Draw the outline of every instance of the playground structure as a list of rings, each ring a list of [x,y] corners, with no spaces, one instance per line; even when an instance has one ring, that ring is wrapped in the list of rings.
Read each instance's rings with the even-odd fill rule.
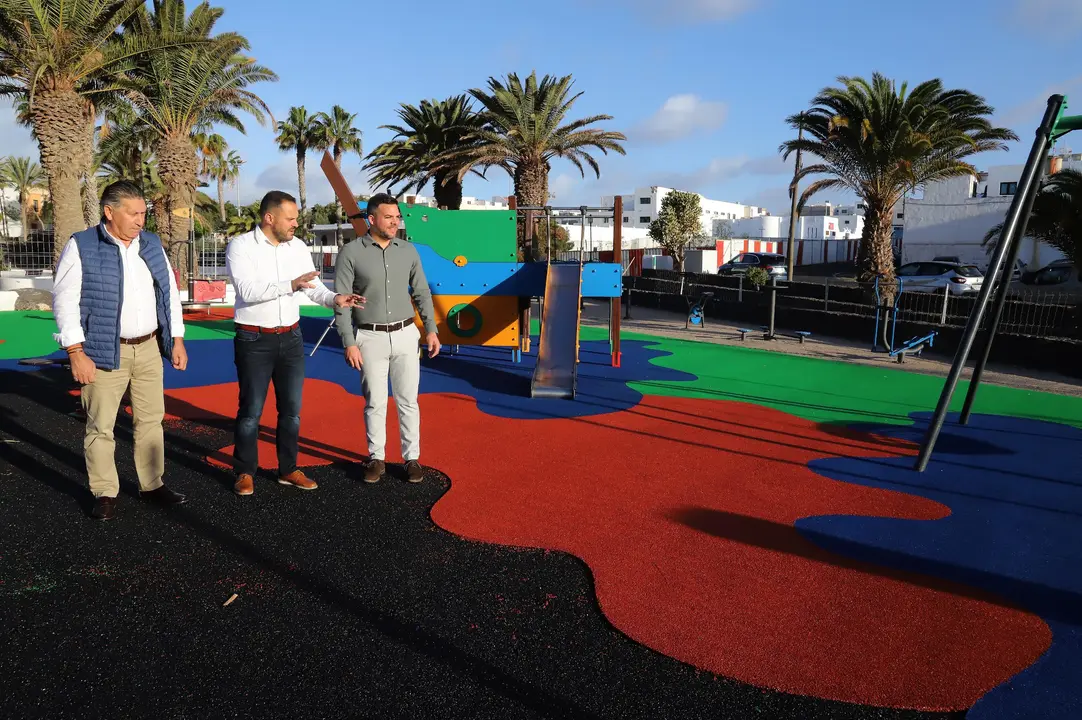
[[[915,465],[917,472],[924,472],[944,423],[949,405],[979,330],[993,290],[997,292],[986,337],[970,380],[959,421],[963,425],[967,424],[971,414],[973,402],[989,357],[1011,284],[1010,273],[1003,269],[1016,267],[1026,229],[1048,160],[1047,152],[1052,142],[1074,130],[1082,129],[1082,115],[1066,116],[1065,111],[1068,106],[1066,95],[1055,94],[1048,97],[1046,109],[1032,146],[995,247],[988,271],[958,347]]]
[[[533,298],[542,297],[539,345],[530,396],[571,398],[575,396],[579,348],[580,309],[584,297],[610,299],[609,341],[612,367],[620,366],[620,298],[622,294],[621,232],[622,198],[616,196],[613,208],[518,207],[515,197],[509,197],[510,210],[446,210],[400,203],[406,237],[417,248],[432,295],[440,343],[452,347],[467,345],[510,348],[515,363],[530,349],[530,312]],[[535,225],[543,218],[547,221],[545,236],[550,238],[553,211],[577,211],[585,224],[587,218],[608,217],[614,218],[613,262],[582,262],[554,262],[547,251],[547,261],[518,261],[518,237],[520,224],[528,247],[536,237]],[[358,237],[367,233],[368,226],[363,212],[328,152],[320,164]],[[422,327],[419,315],[414,321]]]

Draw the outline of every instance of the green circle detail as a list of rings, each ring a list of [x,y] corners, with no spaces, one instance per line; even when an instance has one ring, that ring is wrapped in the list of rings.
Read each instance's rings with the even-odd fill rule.
[[[449,327],[453,333],[461,337],[472,337],[480,332],[483,322],[483,317],[479,310],[471,304],[467,303],[461,303],[452,307],[449,311],[447,317]],[[468,329],[459,328],[457,322],[457,317],[460,313],[464,313],[473,319],[473,326]]]

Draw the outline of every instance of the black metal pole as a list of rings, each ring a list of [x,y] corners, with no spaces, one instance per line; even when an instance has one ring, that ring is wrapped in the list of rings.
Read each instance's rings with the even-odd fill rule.
[[[1022,221],[1018,223],[1014,233],[1010,240],[1010,248],[1007,260],[1001,271],[1001,280],[997,292],[985,342],[979,355],[970,380],[959,421],[962,426],[968,424],[978,387],[981,381],[985,367],[990,356],[991,348],[1004,310],[1006,298],[1010,291],[1013,269],[1017,263],[1029,218],[1037,195],[1041,187],[1041,181],[1046,163],[1042,161],[1039,165],[1032,189],[1027,195],[1022,212]]]
[[[765,339],[773,340],[775,337],[775,314],[776,308],[777,284],[777,280],[776,276],[772,276],[771,281],[771,286],[768,291],[770,292],[770,302],[769,325],[768,333]]]
[[[1036,191],[1038,176],[1042,168],[1051,133],[1064,100],[1063,95],[1051,95],[1045,113],[1040,125],[1013,199],[990,265],[990,277],[986,278],[968,322],[940,396],[932,421],[928,429],[916,463],[917,471],[922,472],[926,469],[930,456],[943,425],[948,408],[980,325],[990,296],[1000,272],[1006,252],[1020,222],[1025,225],[1026,219],[1022,217],[1024,207],[1030,194]]]

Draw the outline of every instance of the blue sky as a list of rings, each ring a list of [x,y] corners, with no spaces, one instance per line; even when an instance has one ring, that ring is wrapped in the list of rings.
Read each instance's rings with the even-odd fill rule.
[[[911,84],[933,77],[983,95],[996,111],[995,119],[1020,135],[1009,151],[978,156],[980,166],[1023,162],[1048,95],[1060,91],[1073,99],[1070,113],[1082,113],[1082,66],[1076,51],[1082,36],[1082,0],[910,0],[902,4],[844,0],[821,4],[798,0],[578,0],[549,0],[545,3],[433,2],[363,4],[333,0],[300,4],[278,0],[228,0],[215,3],[227,9],[218,28],[240,31],[251,40],[253,56],[279,74],[279,82],[256,88],[279,120],[296,104],[315,112],[339,104],[356,114],[366,153],[391,135],[377,126],[396,122],[397,105],[458,94],[507,73],[573,75],[581,96],[570,112],[573,118],[602,113],[615,117],[603,126],[628,134],[627,156],[600,156],[601,179],[557,160],[549,179],[554,205],[596,204],[603,193],[630,192],[639,185],[662,185],[699,192],[712,198],[765,206],[775,214],[787,214],[786,188],[793,165],[782,163],[776,147],[793,134],[783,119],[806,107],[816,92],[842,74],[869,76],[874,70]],[[223,134],[245,160],[240,185],[241,202],[252,202],[268,189],[297,190],[294,156],[277,150],[272,129],[247,120],[247,136],[226,129]],[[0,154],[38,154],[27,133],[14,125],[10,111],[0,111]],[[468,179],[465,194],[486,198],[511,193],[507,173],[492,169],[489,180]],[[329,201],[332,193],[312,152],[308,161],[308,203]],[[348,156],[342,168],[355,193],[369,190],[359,157]],[[833,193],[820,200],[848,199]]]

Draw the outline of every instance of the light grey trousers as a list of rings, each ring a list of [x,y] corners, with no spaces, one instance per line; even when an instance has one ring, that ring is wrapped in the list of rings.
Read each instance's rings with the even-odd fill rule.
[[[406,461],[420,459],[420,418],[418,396],[420,370],[419,349],[420,333],[415,323],[390,333],[357,329],[355,335],[362,358],[362,391],[366,402],[364,414],[369,455],[374,459],[385,460],[388,387],[389,379],[398,414],[402,457]]]

